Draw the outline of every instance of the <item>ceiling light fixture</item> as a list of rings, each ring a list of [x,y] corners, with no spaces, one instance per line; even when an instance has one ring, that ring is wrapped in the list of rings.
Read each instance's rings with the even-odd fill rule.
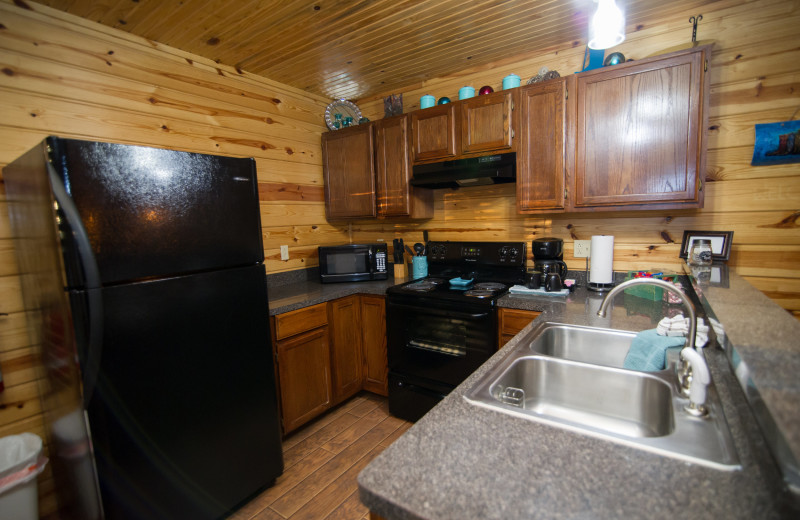
[[[592,49],[606,49],[617,45],[623,42],[625,38],[625,17],[623,12],[616,4],[614,0],[594,0],[599,4],[597,10],[591,20],[589,28],[589,38],[588,47]]]

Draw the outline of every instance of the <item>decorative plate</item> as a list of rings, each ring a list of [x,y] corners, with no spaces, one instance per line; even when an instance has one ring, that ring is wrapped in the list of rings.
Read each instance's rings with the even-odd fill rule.
[[[352,125],[356,125],[361,118],[362,117],[360,109],[352,102],[343,99],[339,99],[329,104],[326,108],[324,117],[326,124],[330,130],[334,130],[338,129],[335,123],[337,122],[336,115],[340,115],[339,123],[343,122],[347,117],[351,117]]]

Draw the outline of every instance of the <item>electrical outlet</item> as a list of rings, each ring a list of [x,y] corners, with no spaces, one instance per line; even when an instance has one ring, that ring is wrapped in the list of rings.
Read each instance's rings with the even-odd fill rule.
[[[282,261],[287,261],[289,260],[289,256],[288,245],[281,245],[280,248],[280,256]]]
[[[587,258],[590,256],[591,244],[591,240],[574,240],[574,258]]]

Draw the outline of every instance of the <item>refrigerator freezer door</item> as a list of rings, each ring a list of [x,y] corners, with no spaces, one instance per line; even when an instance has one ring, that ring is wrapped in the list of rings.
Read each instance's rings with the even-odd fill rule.
[[[191,153],[146,147],[55,138],[49,138],[48,143],[55,168],[77,208],[89,236],[104,285],[253,264],[264,261],[255,165],[254,160]],[[70,269],[69,247],[66,248],[68,285],[74,288],[84,287],[80,269]]]
[[[105,511],[108,519],[212,519],[225,516],[230,510],[273,482],[283,472],[264,268],[259,265],[101,289],[105,306],[104,337],[99,374],[88,412]]]

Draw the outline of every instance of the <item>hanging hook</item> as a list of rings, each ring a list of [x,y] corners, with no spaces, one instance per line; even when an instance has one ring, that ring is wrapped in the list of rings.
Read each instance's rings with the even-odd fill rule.
[[[703,18],[702,14],[699,15],[690,17],[689,22],[693,24],[692,41],[693,43],[696,42],[696,38],[697,28],[699,21]]]

